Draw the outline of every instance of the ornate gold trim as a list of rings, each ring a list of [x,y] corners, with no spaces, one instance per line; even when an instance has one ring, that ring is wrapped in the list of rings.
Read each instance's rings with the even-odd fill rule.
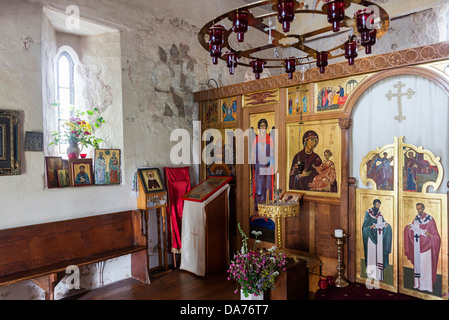
[[[398,264],[399,254],[399,242],[397,230],[398,230],[398,195],[397,191],[391,191],[368,189],[356,189],[356,214],[355,218],[356,222],[356,254],[356,282],[364,284],[373,288],[381,289],[397,293],[399,284],[398,279],[399,268]],[[393,269],[392,274],[392,283],[390,284],[383,281],[377,281],[371,278],[362,277],[362,269],[361,260],[364,259],[363,239],[362,234],[362,227],[366,211],[372,203],[372,199],[379,199],[382,203],[381,211],[385,216],[386,222],[391,225],[393,233],[392,246],[392,250],[389,256],[390,261],[390,265]],[[369,198],[369,204],[366,203]]]
[[[283,232],[282,223],[281,219],[284,218],[298,216],[300,212],[300,207],[298,202],[293,203],[287,202],[281,202],[279,203],[273,202],[269,203],[258,203],[258,214],[263,217],[265,216],[271,218],[276,219],[277,231],[276,229],[277,235],[277,245],[280,250],[283,250]]]
[[[279,204],[270,203],[268,204],[259,203],[258,205],[259,211],[259,215],[273,218],[276,217],[293,217],[299,215],[299,209],[300,207],[298,203],[292,204],[283,203]]]
[[[396,172],[398,169],[398,158],[397,154],[398,146],[398,138],[395,136],[393,144],[384,145],[383,147],[376,147],[376,149],[371,151],[363,158],[359,168],[359,172],[362,182],[363,186],[368,186],[368,183],[371,183],[372,187],[372,190],[379,191],[376,182],[372,179],[367,176],[368,175],[365,169],[368,162],[376,155],[380,155],[384,152],[389,149],[393,149],[394,163],[395,177],[397,177]],[[394,191],[398,183],[397,181],[394,181]]]
[[[404,280],[404,268],[409,267],[413,268],[413,264],[405,257],[404,250],[404,239],[403,234],[405,226],[411,222],[410,215],[406,214],[410,210],[407,210],[407,204],[411,203],[415,204],[419,202],[426,203],[426,212],[433,216],[437,223],[437,227],[441,240],[441,244],[438,261],[437,274],[441,274],[441,294],[447,292],[448,276],[448,238],[447,195],[435,193],[421,193],[401,192],[398,201],[400,215],[398,220],[399,246],[399,263],[398,267],[399,271],[399,292],[409,295],[417,297],[421,299],[434,300],[442,300],[443,296],[438,296],[428,291],[421,291],[405,287]],[[438,207],[440,211],[433,211],[429,206]],[[412,215],[416,214],[416,211]]]

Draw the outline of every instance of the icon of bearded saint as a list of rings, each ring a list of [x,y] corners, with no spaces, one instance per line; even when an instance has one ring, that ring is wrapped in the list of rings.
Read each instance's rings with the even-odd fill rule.
[[[404,228],[404,251],[406,257],[414,266],[414,289],[425,291],[433,292],[433,287],[437,279],[437,274],[439,255],[441,244],[441,240],[435,220],[432,216],[425,211],[425,205],[422,203],[417,203],[416,206],[417,213],[412,222]]]

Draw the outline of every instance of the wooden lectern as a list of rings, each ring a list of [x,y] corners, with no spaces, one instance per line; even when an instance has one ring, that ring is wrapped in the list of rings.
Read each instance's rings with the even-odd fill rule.
[[[157,276],[173,271],[168,268],[167,241],[167,216],[166,212],[167,202],[167,193],[158,168],[140,168],[138,171],[138,176],[139,196],[137,200],[137,206],[144,214],[146,223],[148,224],[148,214],[149,210],[155,209],[157,216],[158,244],[158,266],[149,270],[150,275]],[[162,216],[162,236],[160,233],[160,222]],[[147,234],[148,226],[146,224],[144,232]],[[163,250],[165,254],[161,254]]]
[[[210,177],[202,183],[183,196],[184,204],[182,223],[182,252],[180,269],[188,271],[200,276],[210,276],[219,272],[225,271],[228,265],[229,255],[228,226],[229,212],[229,181],[233,178],[229,177]]]

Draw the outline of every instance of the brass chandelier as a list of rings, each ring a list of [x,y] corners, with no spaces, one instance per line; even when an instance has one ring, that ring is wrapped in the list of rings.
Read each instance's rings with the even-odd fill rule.
[[[210,54],[213,64],[218,64],[219,59],[224,60],[229,70],[230,74],[234,74],[235,68],[239,65],[252,68],[257,80],[265,68],[279,68],[283,67],[290,80],[292,78],[297,66],[313,63],[324,73],[329,60],[344,56],[348,61],[349,65],[353,65],[359,49],[364,49],[366,54],[372,54],[372,47],[376,44],[377,40],[385,34],[389,28],[390,20],[386,11],[376,3],[362,0],[325,0],[320,10],[310,9],[308,5],[294,0],[270,0],[255,2],[222,14],[203,26],[198,35],[199,42]],[[302,16],[308,14],[326,15],[329,25],[303,34],[291,32],[291,23],[296,19],[300,20]],[[236,37],[238,43],[244,43],[245,35],[251,27],[269,36],[270,43],[248,49],[237,49],[230,44],[230,37]],[[314,40],[320,35],[335,34],[344,31],[351,31],[345,42],[334,47],[319,51],[311,47],[309,43]],[[279,47],[285,48],[290,47],[298,49],[299,56],[284,58],[263,58],[256,55],[262,51]],[[258,7],[263,8],[271,8],[271,12],[256,16],[250,10]],[[346,15],[347,8],[354,4],[361,6],[352,17]],[[281,26],[282,32],[271,26],[271,19],[274,15]],[[223,22],[226,18],[232,22],[232,27],[227,30]],[[242,62],[244,58],[250,62]],[[269,19],[269,26],[265,23]]]

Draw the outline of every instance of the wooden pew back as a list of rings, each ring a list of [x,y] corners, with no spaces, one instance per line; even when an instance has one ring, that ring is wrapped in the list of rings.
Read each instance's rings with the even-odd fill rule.
[[[78,266],[119,256],[125,254],[145,250],[147,246],[142,217],[140,211],[125,211],[115,213],[27,226],[0,230],[0,284],[7,284],[43,275],[52,272],[61,272],[69,265],[73,264]]]

